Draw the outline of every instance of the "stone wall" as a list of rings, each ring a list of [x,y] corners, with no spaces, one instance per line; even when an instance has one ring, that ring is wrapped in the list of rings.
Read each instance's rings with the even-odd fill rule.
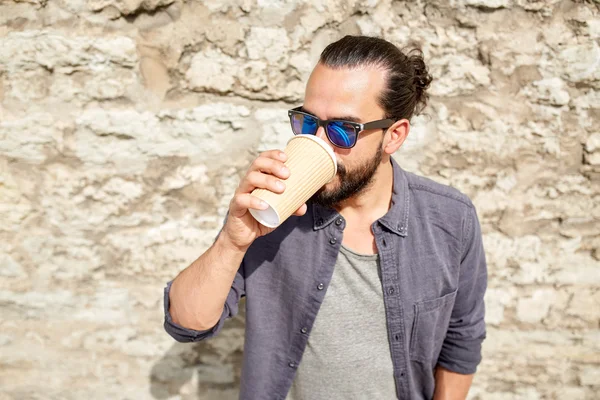
[[[595,399],[600,386],[600,4],[597,0],[443,0],[395,2],[388,0],[187,0],[0,0],[0,399],[236,399],[244,326],[242,315],[232,320],[217,339],[193,345],[176,344],[162,329],[162,287],[212,243],[241,174],[260,150],[282,147],[291,134],[285,110],[302,102],[305,82],[323,46],[344,34],[380,35],[400,45],[420,44],[435,78],[428,115],[417,118],[407,144],[394,156],[405,168],[459,188],[473,198],[482,222],[490,276],[487,303],[488,338],[484,347],[484,359],[471,391],[470,399]]]

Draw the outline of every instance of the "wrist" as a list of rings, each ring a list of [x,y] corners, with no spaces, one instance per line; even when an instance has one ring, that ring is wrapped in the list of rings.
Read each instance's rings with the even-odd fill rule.
[[[219,248],[228,252],[235,253],[239,253],[240,255],[244,255],[250,246],[251,243],[246,245],[240,245],[233,241],[225,229],[224,227],[218,236],[216,242],[215,240],[215,245],[219,247]]]

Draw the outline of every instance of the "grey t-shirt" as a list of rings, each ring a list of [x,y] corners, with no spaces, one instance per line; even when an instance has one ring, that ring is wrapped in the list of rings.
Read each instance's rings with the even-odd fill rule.
[[[386,319],[378,254],[366,255],[356,253],[342,245],[335,265],[331,282],[310,334],[304,353],[300,362],[291,388],[286,400],[326,399],[330,400],[367,399],[396,399],[396,392]]]

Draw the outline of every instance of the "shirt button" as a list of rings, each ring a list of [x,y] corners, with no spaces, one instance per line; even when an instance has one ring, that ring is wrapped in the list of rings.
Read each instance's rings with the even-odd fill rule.
[[[329,241],[329,242],[331,245],[335,245],[337,241],[337,239],[335,238],[331,238]]]
[[[388,290],[388,294],[393,295],[395,291],[396,290],[392,287],[391,286]]]
[[[336,220],[335,223],[337,226],[340,226],[342,223],[343,222],[341,218],[340,218]]]
[[[291,368],[295,368],[296,366],[297,365],[293,362],[289,362],[288,366]]]
[[[324,285],[323,283],[319,283],[317,287],[318,290],[322,290],[324,289]]]
[[[306,334],[307,332],[308,331],[306,327],[304,327],[301,329],[301,333]]]

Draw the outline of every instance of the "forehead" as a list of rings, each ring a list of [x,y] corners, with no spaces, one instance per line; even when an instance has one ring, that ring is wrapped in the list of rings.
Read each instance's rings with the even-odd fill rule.
[[[385,72],[380,68],[371,66],[356,68],[332,68],[319,63],[312,72],[307,84],[304,105],[305,109],[315,114],[322,119],[330,119],[342,116],[356,116],[364,122],[367,120],[383,118],[383,111],[377,103],[377,99],[385,85]]]

